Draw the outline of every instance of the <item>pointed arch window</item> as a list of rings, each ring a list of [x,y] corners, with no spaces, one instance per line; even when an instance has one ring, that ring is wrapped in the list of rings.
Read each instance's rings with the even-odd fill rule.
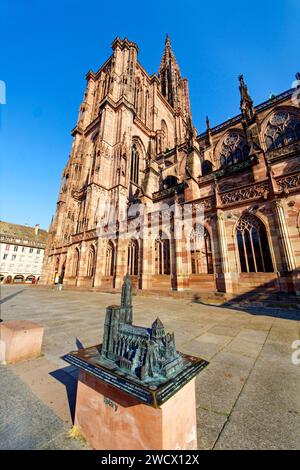
[[[137,148],[135,144],[132,146],[131,165],[130,178],[131,182],[137,185],[139,184],[139,168],[140,162],[139,153]]]
[[[201,163],[202,172],[202,176],[205,176],[209,174],[213,171],[213,166],[211,162],[212,161],[207,160],[203,160],[202,165]]]
[[[265,227],[262,222],[255,217],[250,215],[246,215],[241,218],[237,224],[236,233],[239,255],[241,272],[273,272],[273,265],[270,250],[268,239]]]
[[[300,115],[295,112],[282,110],[274,113],[270,118],[267,125],[264,135],[266,146],[268,150],[271,150],[282,147],[300,139]]]
[[[163,119],[161,122],[162,140],[161,144],[162,148],[162,151],[166,151],[166,150],[168,147],[168,129],[165,121]]]
[[[148,122],[149,106],[149,92],[150,91],[146,90],[145,97],[145,123],[147,126]]]
[[[106,249],[105,266],[105,276],[113,276],[114,274],[115,255],[115,251],[113,243],[110,241],[109,241]]]
[[[88,277],[93,277],[95,273],[95,263],[96,261],[95,250],[94,246],[92,246],[89,251],[88,255],[87,274]]]
[[[139,116],[141,115],[142,105],[142,89],[141,84],[139,79],[137,79],[135,85],[134,103],[135,105],[137,115]]]
[[[128,247],[128,251],[127,272],[131,275],[138,275],[138,265],[139,257],[138,248],[138,244],[136,240],[131,240],[129,243]]]
[[[73,276],[76,277],[77,277],[79,268],[79,265],[80,253],[77,247],[74,253],[73,264]]]
[[[155,270],[156,274],[163,275],[169,275],[171,271],[170,268],[170,240],[167,238],[163,238],[161,237],[155,240]]]
[[[223,168],[240,162],[247,159],[249,155],[249,147],[246,141],[244,136],[239,132],[230,131],[226,136],[223,141],[220,153],[220,163]]]
[[[202,273],[209,274],[213,274],[213,259],[212,254],[211,239],[208,231],[205,227],[197,225],[192,232],[190,239],[191,270],[192,274],[198,274]]]

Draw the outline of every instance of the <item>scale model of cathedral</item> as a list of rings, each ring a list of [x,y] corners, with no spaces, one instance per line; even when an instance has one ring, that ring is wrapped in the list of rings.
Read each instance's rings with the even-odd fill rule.
[[[184,361],[180,353],[176,351],[174,339],[174,333],[165,333],[164,325],[158,317],[153,323],[151,328],[147,328],[136,326],[132,324],[132,297],[130,276],[126,274],[122,288],[121,301],[121,306],[114,305],[107,307],[104,328],[103,342],[101,352],[101,361],[105,363],[107,361],[116,365],[120,370],[129,374],[144,382],[156,381],[160,382],[173,377],[184,368]]]

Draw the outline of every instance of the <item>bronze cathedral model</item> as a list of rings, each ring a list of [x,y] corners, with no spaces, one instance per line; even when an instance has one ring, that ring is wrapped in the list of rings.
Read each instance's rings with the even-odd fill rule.
[[[184,368],[184,361],[181,354],[176,351],[174,337],[174,333],[165,333],[164,325],[158,318],[154,321],[151,328],[140,327],[132,325],[132,301],[131,284],[129,275],[127,274],[124,279],[121,298],[121,306],[108,306],[106,313],[101,358],[103,362],[110,361],[114,362],[119,368],[136,377],[146,383],[152,382],[150,380],[161,381],[170,378]]]
[[[91,374],[103,382],[135,398],[139,401],[154,407],[160,406],[183,387],[207,366],[208,362],[203,359],[178,352],[175,347],[174,334],[166,333],[163,325],[159,318],[154,321],[151,328],[147,328],[133,325],[132,320],[132,290],[130,277],[128,273],[124,278],[122,289],[120,306],[114,305],[107,307],[104,326],[103,343],[90,347],[71,352],[63,357],[65,361],[75,366],[84,373]]]

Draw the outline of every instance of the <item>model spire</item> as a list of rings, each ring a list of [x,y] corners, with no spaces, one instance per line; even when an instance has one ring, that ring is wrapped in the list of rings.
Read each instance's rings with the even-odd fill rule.
[[[123,310],[125,321],[130,324],[132,323],[132,293],[130,277],[128,272],[124,278],[124,281],[122,286],[121,301],[121,307]]]

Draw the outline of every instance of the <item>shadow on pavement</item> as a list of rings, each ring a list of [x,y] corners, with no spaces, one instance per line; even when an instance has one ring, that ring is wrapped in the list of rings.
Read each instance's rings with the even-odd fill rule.
[[[2,299],[0,299],[0,304],[2,304],[13,298],[25,290],[26,289],[22,289],[18,291],[5,297]]]
[[[51,372],[49,374],[65,386],[67,395],[70,412],[71,418],[74,424],[75,410],[77,391],[77,381],[78,375],[77,368],[70,366],[66,366],[68,367],[61,368]]]

